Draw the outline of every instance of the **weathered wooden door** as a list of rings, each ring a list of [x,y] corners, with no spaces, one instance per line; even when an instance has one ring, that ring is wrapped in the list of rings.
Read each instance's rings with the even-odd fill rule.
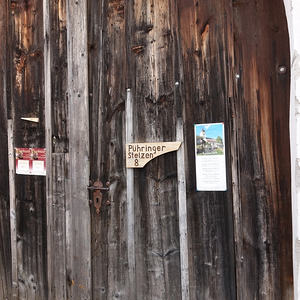
[[[134,296],[130,293],[130,275],[127,270],[135,269],[134,292],[138,299],[181,299],[179,248],[179,240],[176,165],[176,154],[172,153],[154,160],[143,169],[134,171],[135,234],[129,238],[135,240],[135,256],[133,264],[128,259],[129,244],[127,226],[128,209],[126,198],[125,138],[126,140],[125,105],[128,87],[133,98],[134,132],[135,142],[176,141],[176,107],[174,99],[175,78],[178,58],[175,54],[178,50],[176,28],[177,9],[172,3],[161,1],[158,5],[151,1],[111,1],[97,2],[91,1],[89,15],[91,19],[89,31],[89,75],[91,146],[91,178],[94,182],[98,177],[103,183],[110,181],[110,190],[104,197],[104,203],[109,200],[110,206],[103,204],[99,215],[91,208],[92,228],[92,279],[94,299],[127,299]]]
[[[126,174],[124,156],[125,130],[126,125],[124,113],[127,87],[131,90],[134,108],[134,141],[176,141],[176,121],[179,113],[175,93],[175,81],[180,83],[179,92],[185,124],[186,172],[188,213],[190,294],[192,299],[227,299],[290,298],[292,291],[290,180],[288,128],[289,102],[289,55],[288,38],[283,3],[266,1],[255,2],[231,1],[181,1],[169,2],[135,1],[128,3],[121,1],[104,2],[98,3],[91,2],[89,9],[89,78],[91,149],[91,180],[111,181],[110,191],[105,197],[111,206],[104,206],[98,216],[92,208],[92,269],[93,297],[97,298],[128,297],[128,242],[127,237]],[[176,153],[172,153],[150,162],[144,169],[135,171],[134,179],[135,223],[135,243],[136,293],[140,299],[181,299],[179,248]],[[227,172],[229,187],[227,192],[195,192],[195,175],[193,123],[225,121],[227,144]]]
[[[16,176],[16,211],[9,213],[7,142],[1,143],[0,214],[0,270],[0,299],[10,299],[18,292],[18,299],[182,299],[181,276],[187,270],[189,299],[293,299],[289,135],[289,43],[284,7],[281,0],[176,0],[172,1],[160,0],[75,0],[43,1],[43,5],[36,0],[0,1],[0,37],[4,37],[0,47],[0,138],[7,141],[7,118],[12,119],[15,147],[47,147],[47,178]],[[125,156],[126,129],[125,106],[128,93],[132,99],[134,140],[138,142],[175,141],[177,120],[184,119],[185,178],[187,197],[188,263],[183,269],[180,259],[178,180],[176,152],[153,159],[144,169],[134,170],[134,235],[128,235],[128,213]],[[225,122],[227,191],[223,192],[197,192],[195,178],[194,123]],[[99,213],[95,209],[88,186],[97,180],[110,183],[109,190],[104,193]],[[23,123],[21,116],[39,117],[39,124]],[[9,233],[9,220],[17,224],[16,232]],[[16,258],[19,266],[12,265]]]

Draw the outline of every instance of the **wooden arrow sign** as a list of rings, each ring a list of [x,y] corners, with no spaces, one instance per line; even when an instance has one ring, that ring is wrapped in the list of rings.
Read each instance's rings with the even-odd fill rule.
[[[156,157],[164,154],[170,152],[178,150],[182,142],[159,142],[157,143],[132,143],[126,144],[126,168],[143,168],[148,162]]]

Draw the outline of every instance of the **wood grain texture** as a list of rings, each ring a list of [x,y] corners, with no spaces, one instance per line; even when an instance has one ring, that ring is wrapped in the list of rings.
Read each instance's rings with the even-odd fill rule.
[[[52,156],[52,195],[50,203],[47,205],[51,205],[51,213],[48,220],[48,226],[51,231],[49,235],[48,242],[51,247],[48,255],[50,262],[48,266],[49,279],[48,277],[49,291],[48,298],[54,300],[67,299],[66,295],[67,289],[66,262],[66,238],[65,234],[66,228],[66,204],[65,206],[66,197],[65,174],[67,170],[65,155],[64,153],[53,153]]]
[[[18,271],[17,248],[17,237],[16,214],[16,197],[15,174],[15,163],[14,140],[14,134],[13,122],[10,118],[7,122],[8,148],[9,177],[9,185],[10,207],[10,230],[11,244],[10,242],[11,248],[11,269],[12,277],[11,275],[12,285],[12,299],[18,299]]]
[[[127,208],[127,235],[128,269],[128,276],[129,280],[128,285],[128,297],[131,299],[136,299],[136,259],[135,246],[136,248],[135,239],[135,212],[134,189],[134,170],[127,168],[126,173],[126,186]],[[134,142],[134,125],[133,104],[132,91],[128,87],[125,107],[126,133],[126,144]]]
[[[67,126],[68,122],[67,111],[67,42],[66,19],[66,2],[63,0],[58,1],[43,1],[44,23],[44,46],[45,90],[45,116],[47,159],[47,180],[46,184],[47,188],[47,214],[48,248],[48,298],[55,300],[66,299],[66,284],[67,286],[66,265],[66,183],[68,168],[66,157],[68,150],[68,139]]]
[[[177,11],[173,11],[169,1],[132,1],[128,6],[126,13],[128,42],[127,47],[127,81],[133,92],[135,124],[135,142],[172,141],[176,140],[176,112],[174,98],[175,68],[173,59],[176,43],[176,37],[173,30],[174,22],[173,16]],[[135,170],[135,191],[134,196],[135,200],[136,232],[136,262],[137,294],[139,299],[181,299],[179,244],[179,233],[178,214],[176,153],[168,153],[149,162],[144,169]]]
[[[237,292],[240,299],[292,299],[293,280],[292,275],[292,237],[291,214],[290,185],[290,159],[288,125],[289,121],[289,52],[289,44],[283,1],[262,1],[243,3],[235,1],[233,9],[234,13],[235,55],[235,73],[240,76],[235,83],[234,111],[237,140],[236,149],[238,160],[238,188],[239,198],[234,204],[238,219],[236,223],[237,273]],[[282,74],[278,73],[280,65],[287,66],[286,73]]]
[[[44,116],[43,62],[43,11],[39,1],[31,0],[14,2],[9,4],[10,28],[9,35],[11,51],[10,56],[11,92],[8,109],[14,124],[14,147],[45,147]],[[46,257],[47,249],[46,222],[45,178],[40,176],[28,176],[16,175],[15,181],[16,187],[16,209],[17,231],[17,247],[19,299],[45,299],[47,294],[46,272],[47,268],[47,261]],[[23,121],[20,117],[39,117],[39,123]]]
[[[87,2],[82,0],[76,1],[69,0],[66,2],[67,20],[67,80],[68,102],[69,136],[69,150],[68,172],[66,180],[67,187],[66,204],[66,247],[67,279],[68,283],[67,288],[67,298],[86,300],[91,298],[91,231],[90,212],[87,187],[89,183],[90,167],[89,162],[89,111],[88,78],[87,17]]]
[[[53,256],[51,239],[52,237],[52,192],[52,159],[51,161],[52,153],[52,118],[51,107],[52,109],[51,100],[51,59],[50,36],[50,9],[48,1],[43,1],[43,25],[44,47],[44,85],[45,107],[45,136],[46,158],[46,203],[47,225],[47,283],[50,288],[48,290],[48,297],[52,298],[52,280],[53,276],[52,271],[52,266]]]
[[[7,5],[6,1],[0,1],[0,35],[1,39],[0,48],[0,142],[0,168],[1,172],[0,179],[0,241],[1,239],[0,248],[0,299],[11,299],[12,285],[11,263],[12,263],[11,257],[10,238],[10,212],[9,197],[8,166],[8,154],[7,131],[7,99],[9,95],[9,89],[10,85],[9,78],[9,72],[8,37],[8,18]]]
[[[125,51],[126,47],[125,30],[125,1],[121,0],[111,1],[88,1],[89,13],[89,34],[88,38],[89,50],[89,77],[91,140],[90,154],[91,160],[91,181],[95,181],[98,177],[103,183],[110,181],[110,191],[104,195],[100,215],[96,214],[95,208],[91,205],[92,240],[93,299],[128,299],[128,273],[127,240],[126,174],[125,163],[125,118],[124,114],[126,94],[126,68]],[[106,205],[107,200],[110,205]]]
[[[194,146],[194,136],[193,125],[199,123],[222,122],[228,123],[231,121],[227,117],[228,101],[231,96],[232,55],[231,4],[227,1],[189,1],[178,1],[183,68],[182,96],[185,108],[187,155],[186,160],[187,165],[188,231],[190,235],[190,285],[191,299],[235,299],[235,280],[232,214],[232,193],[230,188],[225,192],[196,192]],[[231,176],[230,166],[226,169],[229,183]],[[231,161],[227,159],[227,166]],[[231,153],[228,151],[228,159]]]
[[[50,65],[51,69],[51,102],[52,146],[52,153],[67,153],[69,145],[68,140],[68,104],[67,81],[67,49],[66,4],[66,0],[60,0],[58,1],[53,1],[49,2],[49,45],[51,53],[50,57],[51,61]]]
[[[189,248],[188,233],[187,208],[186,185],[185,158],[185,150],[184,135],[183,120],[180,118],[178,118],[176,126],[176,136],[178,141],[182,141],[181,147],[177,153],[177,164],[178,196],[179,208],[178,206],[179,216],[179,223],[180,245],[180,262],[181,270],[180,268],[181,278],[181,300],[189,300],[190,298],[189,268]]]
[[[142,168],[150,161],[161,155],[178,150],[182,142],[173,142],[163,142],[141,143],[126,143],[126,168]]]
[[[11,250],[10,245],[7,143],[7,116],[13,120],[15,147],[47,147],[47,178],[16,175],[16,199],[18,282],[20,299],[107,299],[183,299],[226,299],[292,299],[292,272],[289,135],[289,61],[288,36],[282,0],[233,1],[219,0],[131,0],[72,0],[42,1],[32,0],[0,1],[0,140],[0,193],[0,260],[0,299],[11,299],[12,287]],[[195,192],[194,123],[225,122],[227,176],[228,188],[227,192]],[[131,90],[133,103],[132,125],[136,142],[176,141],[176,123],[182,120],[185,143],[185,168],[182,159],[176,162],[176,153],[168,153],[152,160],[142,169],[132,171],[128,176],[125,165],[125,101],[127,87]],[[186,172],[187,224],[186,254],[180,247],[179,216],[186,213],[179,203],[184,186],[178,192],[178,174],[182,178],[184,167]],[[99,215],[89,202],[88,185],[90,180],[110,181],[110,191],[104,194]],[[20,117],[40,119],[39,123],[23,121]],[[127,178],[134,182],[134,188],[125,187]],[[285,74],[277,72],[280,65],[287,66]],[[134,207],[127,204],[127,196],[134,200]],[[189,281],[181,284],[185,274]],[[131,233],[127,228],[128,223],[132,224]]]

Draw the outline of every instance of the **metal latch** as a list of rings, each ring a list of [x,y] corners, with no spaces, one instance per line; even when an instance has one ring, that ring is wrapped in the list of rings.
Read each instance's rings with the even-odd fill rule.
[[[96,209],[96,213],[99,215],[102,204],[102,193],[105,192],[109,191],[110,182],[106,182],[106,187],[103,187],[103,183],[99,180],[96,180],[93,184],[93,185],[88,186],[87,189],[91,190],[93,195],[93,198],[94,206]],[[110,202],[108,201],[107,200],[106,205],[110,205]]]

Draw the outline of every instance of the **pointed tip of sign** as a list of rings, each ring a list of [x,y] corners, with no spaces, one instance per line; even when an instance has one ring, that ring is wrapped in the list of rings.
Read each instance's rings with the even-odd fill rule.
[[[22,120],[33,122],[38,123],[39,122],[39,118],[31,118],[21,117]]]

